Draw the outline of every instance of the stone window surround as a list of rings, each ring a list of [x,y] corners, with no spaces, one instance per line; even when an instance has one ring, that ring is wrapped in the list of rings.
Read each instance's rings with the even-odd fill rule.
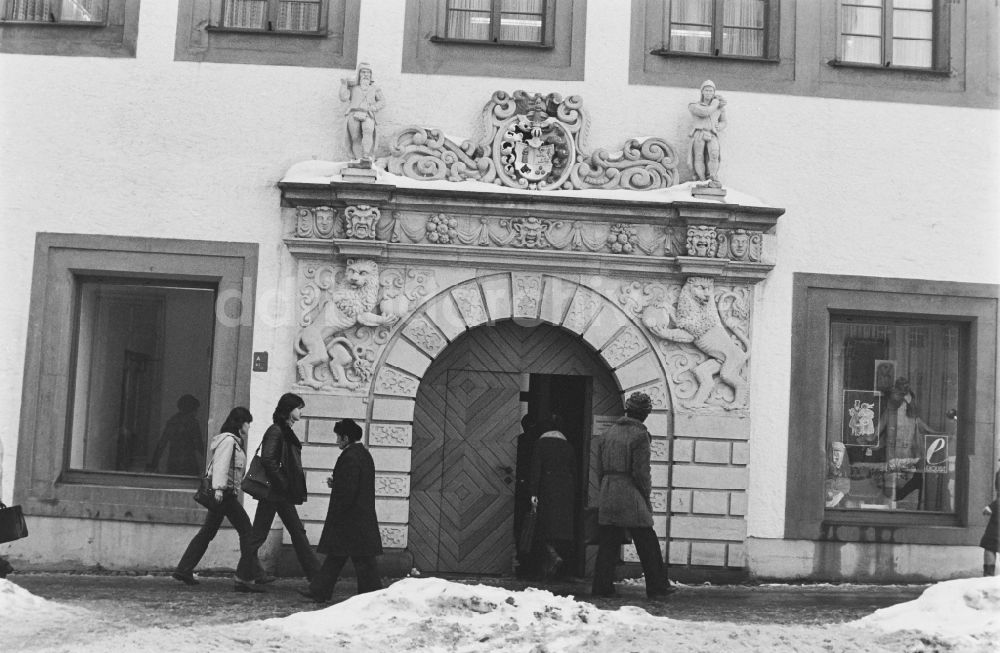
[[[0,21],[0,53],[90,57],[134,58],[136,54],[140,0],[108,0],[106,21],[94,24],[68,23],[11,23]]]
[[[996,8],[986,3],[954,3],[938,0],[942,13],[942,39],[948,52],[937,59],[938,70],[903,69],[850,65],[836,62],[838,27],[836,2],[797,3],[793,0],[776,0],[780,14],[776,44],[778,51],[775,60],[732,59],[663,53],[666,0],[632,0],[629,80],[632,85],[691,86],[693,94],[706,78],[712,79],[721,93],[732,90],[848,99],[991,108],[997,108],[997,84],[998,56],[994,45]]]
[[[360,0],[324,0],[321,16],[326,16],[326,24],[318,33],[280,32],[263,32],[222,28],[215,25],[220,19],[221,5],[220,1],[179,0],[174,61],[188,61],[239,64],[278,65],[304,67],[353,69],[357,61],[358,35],[360,15]]]
[[[28,333],[13,502],[23,505],[26,514],[53,517],[95,518],[119,521],[196,524],[204,519],[204,511],[190,500],[197,480],[135,474],[66,471],[68,415],[71,408],[72,349],[75,330],[76,274],[158,278],[217,283],[219,294],[252,302],[257,272],[258,244],[54,233],[37,233],[36,240],[29,321],[34,326]],[[249,400],[253,305],[243,305],[238,323],[229,328],[216,324],[210,402],[205,408],[210,417],[209,428],[234,405],[247,405]]]
[[[586,15],[586,0],[550,0],[548,11],[552,17],[547,23],[545,44],[496,44],[484,42],[459,42],[441,38],[443,34],[444,0],[407,0],[404,32],[402,72],[407,73],[508,77],[515,69],[518,77],[556,80],[579,81],[584,80],[584,58]]]
[[[788,459],[800,462],[789,469],[786,484],[785,538],[795,539],[865,542],[871,529],[877,529],[897,544],[977,545],[982,529],[980,510],[990,500],[996,408],[997,309],[1000,287],[984,284],[795,273],[793,287],[792,359]],[[917,315],[950,319],[967,325],[969,341],[963,353],[965,393],[959,405],[960,427],[974,431],[960,442],[955,515],[923,515],[825,511],[823,497],[825,454],[826,430],[825,400],[828,380],[830,312],[886,317]]]

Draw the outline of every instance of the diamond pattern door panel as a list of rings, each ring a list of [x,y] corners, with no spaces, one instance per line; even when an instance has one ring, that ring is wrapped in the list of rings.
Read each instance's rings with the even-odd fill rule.
[[[514,551],[513,528],[514,485],[513,480],[519,417],[519,374],[465,370],[448,370],[442,467],[441,502],[439,532],[438,571],[496,574],[510,573]]]

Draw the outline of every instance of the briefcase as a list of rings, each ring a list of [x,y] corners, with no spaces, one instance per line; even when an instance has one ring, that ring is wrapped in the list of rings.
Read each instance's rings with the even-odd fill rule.
[[[29,534],[20,504],[8,507],[0,501],[0,543],[8,542],[23,538]]]

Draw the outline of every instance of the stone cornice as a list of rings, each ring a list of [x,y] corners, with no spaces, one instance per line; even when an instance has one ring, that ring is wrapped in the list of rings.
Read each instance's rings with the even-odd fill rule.
[[[701,224],[759,230],[771,234],[777,221],[784,212],[781,208],[728,204],[716,202],[654,201],[586,195],[576,197],[568,193],[528,193],[467,190],[455,184],[453,188],[424,188],[402,187],[384,183],[334,182],[327,183],[279,182],[283,207],[314,206],[330,206],[337,208],[359,204],[374,206],[383,211],[443,212],[479,216],[503,214],[512,217],[532,216],[540,218],[589,220],[646,224],[663,224],[670,221],[679,224]],[[622,195],[632,195],[640,191],[624,191]]]
[[[524,270],[554,273],[617,276],[708,276],[736,283],[755,283],[765,278],[774,265],[764,263],[746,262],[683,256],[643,257],[628,255],[571,251],[507,249],[459,245],[437,245],[405,244],[374,240],[285,238],[284,242],[295,257],[321,259],[340,257],[364,258],[401,265],[413,265],[439,267],[473,267],[479,269],[501,271]]]

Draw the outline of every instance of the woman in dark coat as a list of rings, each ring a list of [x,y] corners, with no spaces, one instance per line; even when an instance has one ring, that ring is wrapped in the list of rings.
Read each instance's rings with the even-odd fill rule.
[[[300,593],[316,602],[328,602],[348,556],[352,560],[356,573],[358,594],[374,591],[382,588],[374,556],[382,554],[383,550],[375,508],[375,469],[372,457],[361,442],[362,428],[350,418],[336,422],[334,428],[341,453],[327,482],[331,492],[327,515],[317,550],[326,555],[324,562],[312,579],[308,590]]]
[[[994,494],[992,502],[983,509],[983,514],[989,516],[989,521],[979,544],[984,550],[984,576],[995,576],[995,569],[997,553],[1000,552],[1000,470],[994,476]]]
[[[258,592],[263,591],[253,585],[254,570],[250,564],[265,541],[272,525],[275,514],[279,516],[289,535],[299,562],[306,577],[312,579],[319,567],[319,562],[308,541],[305,530],[295,507],[306,501],[306,482],[301,460],[301,444],[291,427],[300,419],[301,409],[306,405],[301,397],[292,393],[286,393],[280,398],[272,417],[273,423],[264,434],[259,455],[270,485],[268,495],[258,503],[246,556],[241,559],[235,578],[237,591]]]
[[[537,545],[544,548],[545,563],[543,569],[545,576],[550,577],[564,571],[564,559],[570,555],[573,549],[575,506],[575,477],[576,463],[573,449],[562,432],[563,422],[558,415],[553,414],[541,422],[542,433],[536,442],[534,448],[530,478],[531,504],[538,511],[535,537]]]

